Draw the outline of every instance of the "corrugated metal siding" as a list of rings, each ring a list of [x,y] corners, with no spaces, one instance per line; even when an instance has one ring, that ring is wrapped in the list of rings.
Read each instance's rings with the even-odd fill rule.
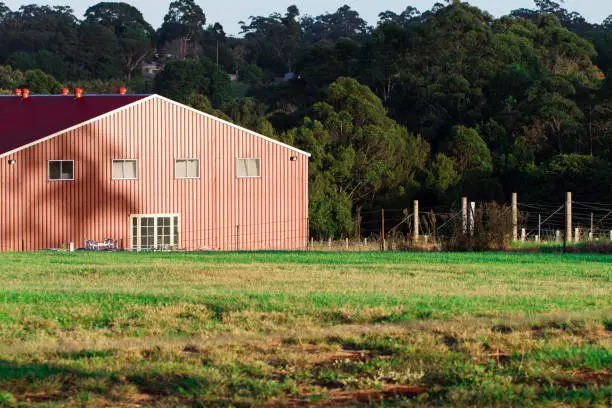
[[[192,250],[202,249],[241,250],[306,248],[308,240],[308,210],[307,205],[308,157],[288,148],[158,98],[151,98],[77,129],[0,159],[0,250],[35,250],[61,246],[73,241],[77,247],[83,245],[84,239],[102,240],[107,237],[120,240],[128,248],[130,234],[129,215],[134,214],[156,214],[179,213],[181,217],[181,247]],[[74,160],[76,181],[48,181],[47,162],[55,160]],[[174,158],[200,158],[200,179],[174,179]],[[239,157],[261,157],[261,178],[237,179],[235,160]],[[137,159],[137,180],[112,180],[112,159]],[[15,159],[17,164],[9,165],[8,159]],[[290,156],[296,156],[298,161],[290,161]]]

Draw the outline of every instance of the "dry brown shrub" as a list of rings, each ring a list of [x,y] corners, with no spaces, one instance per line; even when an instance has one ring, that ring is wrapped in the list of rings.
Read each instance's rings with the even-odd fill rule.
[[[477,251],[500,250],[508,250],[512,239],[512,210],[510,206],[504,205],[500,205],[494,202],[483,204],[477,207],[473,215],[473,224],[470,229],[472,233],[464,231],[463,221],[462,217],[457,217],[453,222],[451,226],[451,234],[449,238],[445,243],[445,249],[459,251]]]

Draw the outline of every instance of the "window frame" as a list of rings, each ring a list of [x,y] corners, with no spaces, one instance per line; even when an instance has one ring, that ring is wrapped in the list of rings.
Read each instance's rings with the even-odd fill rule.
[[[176,180],[189,180],[200,179],[201,170],[200,167],[200,160],[199,158],[191,157],[180,157],[174,159],[174,175]],[[176,166],[178,161],[185,161],[186,163],[189,161],[196,161],[197,163],[197,176],[195,177],[179,177],[177,174],[177,170]]]
[[[236,157],[236,178],[241,179],[249,179],[260,178],[262,177],[262,173],[261,162],[262,162],[261,157]],[[257,160],[259,163],[258,167],[259,171],[259,175],[253,176],[241,176],[238,174],[239,162],[241,160]]]
[[[47,169],[48,172],[47,177],[47,181],[58,182],[74,181],[75,179],[75,173],[74,160],[52,159],[48,160],[48,164]],[[51,169],[50,167],[52,162],[57,162],[61,163],[66,162],[71,162],[72,164],[72,178],[68,179],[66,178],[52,179],[51,176]],[[62,170],[61,165],[60,167],[60,176],[62,172]]]
[[[112,159],[111,164],[111,179],[114,180],[120,181],[131,180],[138,180],[138,160],[134,158],[128,158],[124,159]],[[116,178],[113,173],[113,169],[115,161],[116,162],[125,162],[128,161],[133,161],[135,164],[135,177],[133,178]]]
[[[129,251],[151,251],[168,250],[174,247],[179,248],[182,233],[181,228],[181,215],[178,213],[157,213],[153,214],[131,214],[129,218]],[[157,232],[158,228],[158,218],[170,218],[170,244],[167,245],[168,249],[159,247],[157,243],[158,236]],[[153,235],[154,243],[152,248],[142,248],[141,219],[143,218],[154,218],[153,227]],[[134,226],[136,229],[136,236],[134,236]],[[136,242],[136,246],[134,246],[134,242]],[[134,224],[134,219],[137,222]]]

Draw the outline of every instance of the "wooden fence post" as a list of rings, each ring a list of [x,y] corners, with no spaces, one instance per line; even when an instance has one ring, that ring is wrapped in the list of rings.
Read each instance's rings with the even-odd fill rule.
[[[476,206],[476,202],[470,202],[469,213],[469,218],[468,222],[469,226],[469,232],[470,236],[474,236],[475,214]]]
[[[566,209],[566,229],[565,240],[571,242],[572,240],[573,233],[572,226],[572,193],[567,191],[566,196],[566,201],[565,205]]]
[[[512,196],[512,213],[513,235],[513,241],[517,241],[518,239],[518,202],[517,193],[513,191]]]
[[[575,228],[574,233],[574,240],[576,243],[580,242],[580,228]]]
[[[419,238],[419,202],[418,200],[414,200],[414,211],[413,215],[414,219],[413,222],[414,227],[413,236],[414,242],[417,243]]]
[[[358,206],[356,210],[356,221],[355,235],[357,239],[360,239],[361,235],[361,225],[362,221],[361,212],[361,206]]]
[[[385,230],[385,214],[384,209],[383,207],[381,211],[382,223],[382,229],[381,233],[382,241],[382,251],[385,251],[386,249]]]
[[[431,213],[432,227],[433,240],[433,244],[435,245],[437,244],[437,240],[436,219],[435,213],[432,209]]]
[[[468,230],[468,204],[467,197],[462,197],[462,228],[463,234],[467,234]]]

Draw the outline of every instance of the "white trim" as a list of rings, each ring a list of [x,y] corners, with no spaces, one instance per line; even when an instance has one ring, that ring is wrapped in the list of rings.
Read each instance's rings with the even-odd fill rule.
[[[130,217],[164,217],[179,216],[180,218],[180,213],[142,213],[140,214],[130,214]]]
[[[174,161],[174,171],[175,179],[178,180],[200,179],[200,169],[201,171],[200,164],[200,159],[198,158],[190,157],[192,158],[187,157],[183,158],[183,157],[179,158],[175,158]],[[185,161],[197,161],[197,177],[178,177],[176,173],[176,165],[178,160]]]
[[[128,158],[124,159],[111,159],[111,179],[114,180],[120,181],[133,180],[137,180],[138,178],[138,160],[134,158]],[[136,163],[135,169],[136,175],[134,178],[115,178],[113,175],[113,165],[115,161],[121,162],[132,161]]]
[[[236,174],[236,178],[239,179],[249,179],[260,178],[262,177],[262,173],[261,164],[262,161],[260,157],[237,157],[235,158]],[[258,160],[259,162],[259,167],[258,165],[259,171],[259,175],[255,176],[239,176],[238,173],[238,161],[241,160]]]
[[[155,95],[150,95],[143,98],[93,118],[57,132],[45,137],[38,139],[34,141],[21,146],[5,153],[0,154],[0,159],[10,155],[25,149],[36,145],[71,131],[95,122],[111,115],[122,111],[149,100],[153,99]]]
[[[181,107],[190,111],[222,123],[255,136],[286,148],[311,158],[311,154],[279,141],[260,134],[230,122],[217,117],[198,110],[170,99],[157,94],[153,94],[152,96],[164,101],[168,102]]]
[[[47,181],[53,182],[57,182],[74,181],[75,179],[75,173],[74,160],[53,159],[49,159],[48,161],[47,159],[48,164],[47,169]],[[59,179],[51,179],[50,176],[51,171],[50,168],[50,164],[53,162],[71,162],[72,164],[72,178],[68,179],[61,178]],[[62,169],[61,170],[62,165],[61,167],[60,165],[60,174]]]
[[[227,125],[242,131],[301,154],[311,158],[311,154],[284,143],[278,141],[237,125],[222,119],[198,110],[167,98],[157,94],[152,94],[138,100],[98,116],[47,136],[36,140],[4,153],[0,154],[0,158],[2,158],[61,135],[107,117],[114,114],[130,108],[137,105],[156,98],[178,106],[187,110]]]

